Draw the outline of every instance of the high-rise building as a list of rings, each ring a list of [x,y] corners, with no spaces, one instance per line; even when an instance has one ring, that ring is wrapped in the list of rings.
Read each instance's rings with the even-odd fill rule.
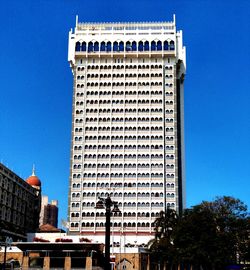
[[[74,234],[82,233],[96,239],[105,233],[105,214],[102,210],[94,208],[99,197],[105,197],[109,194],[112,199],[117,201],[121,214],[111,218],[114,234],[118,236],[121,229],[126,230],[127,242],[146,243],[153,233],[153,223],[159,212],[169,207],[181,212],[185,203],[184,151],[183,128],[183,84],[185,72],[185,46],[183,48],[182,31],[176,31],[175,16],[172,22],[87,23],[80,23],[77,18],[75,29],[69,32],[69,48],[68,59],[74,76],[73,90],[72,133],[68,217],[70,226],[69,233]]]
[[[40,226],[47,224],[49,224],[57,228],[58,224],[58,201],[56,200],[52,200],[51,203],[49,203],[48,196],[44,195],[42,197],[41,207],[40,218],[39,222]]]

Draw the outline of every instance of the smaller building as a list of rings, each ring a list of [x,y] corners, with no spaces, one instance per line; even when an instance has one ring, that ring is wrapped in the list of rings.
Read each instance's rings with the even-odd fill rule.
[[[56,200],[52,200],[51,203],[49,203],[48,196],[44,195],[42,197],[41,211],[40,214],[40,222],[39,220],[40,226],[47,224],[49,224],[55,227],[59,226],[58,225],[58,201]]]
[[[22,269],[27,270],[31,268],[48,270],[52,268],[62,269],[69,270],[74,268],[90,270],[94,268],[91,267],[93,266],[97,267],[94,269],[102,269],[103,264],[104,260],[103,253],[103,244],[83,243],[59,242],[55,243],[37,242],[30,243],[26,242],[27,243],[22,242],[23,243],[14,243],[23,253],[23,257],[18,259],[21,260]]]
[[[36,231],[39,226],[39,217],[41,201],[41,182],[35,174],[34,169],[31,176],[25,181],[4,165],[0,163],[0,240],[4,241],[7,236],[11,237],[15,241],[26,241],[26,233]]]
[[[101,246],[103,253],[104,244],[93,241],[85,235],[69,235],[62,230],[56,228],[48,224],[40,226],[40,227],[38,232],[28,234],[28,242],[33,244],[38,243],[43,243],[48,244],[48,247],[54,247],[53,244],[57,244],[61,243],[63,246],[68,243],[73,245],[71,247],[77,247],[81,249],[82,245],[80,244],[85,244],[85,248],[92,252],[96,252],[96,247]],[[130,270],[136,269],[139,270],[149,270],[149,263],[150,265],[149,257],[149,253],[147,249],[138,245],[135,240],[134,245],[120,246],[116,243],[110,247],[110,260],[112,265],[112,269],[115,270],[125,269]],[[96,253],[91,255],[87,262],[83,255],[81,260],[77,262],[76,258],[78,253],[72,252],[74,253],[70,253],[71,261],[71,266],[77,267],[81,267],[88,262],[88,268],[91,262],[93,267],[99,267],[102,265],[100,259],[103,261],[104,257],[98,255],[98,257]],[[42,257],[42,263],[45,260],[50,260],[52,267],[62,267],[69,259],[66,258],[67,253],[63,252],[56,255],[50,252],[50,259],[43,257],[44,255],[39,253]],[[33,253],[30,253],[29,258],[29,267],[34,266],[33,261]],[[54,256],[63,256],[62,257],[59,264],[55,264],[57,259],[54,258]],[[29,244],[31,249],[33,249],[33,245]],[[125,237],[125,235],[121,235],[121,238]],[[121,239],[122,243],[126,239]],[[39,245],[36,247],[42,247]],[[90,247],[94,249],[92,251]],[[37,263],[36,266],[40,266]],[[97,269],[99,268],[92,268]]]
[[[95,242],[93,242],[84,235],[68,235],[62,230],[56,228],[51,225],[48,224],[40,226],[39,231],[34,233],[28,233],[27,242],[23,242],[13,243],[12,247],[7,249],[7,254],[6,258],[8,262],[15,261],[21,265],[23,270],[32,269],[41,269],[45,270],[54,269],[63,269],[68,270],[73,269],[100,270],[105,269],[104,264],[105,260],[104,255],[104,244]],[[111,270],[118,270],[122,269],[133,270],[148,270],[154,268],[150,268],[150,261],[148,251],[135,245],[134,247],[129,247],[123,248],[119,247],[111,248],[110,262],[112,266]],[[4,250],[0,251],[0,263],[3,262]]]

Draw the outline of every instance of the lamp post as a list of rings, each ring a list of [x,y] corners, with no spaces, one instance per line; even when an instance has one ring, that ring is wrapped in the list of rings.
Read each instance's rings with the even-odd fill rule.
[[[111,225],[110,221],[111,213],[119,213],[120,211],[118,207],[118,202],[112,201],[109,195],[108,194],[107,198],[99,198],[99,200],[96,204],[96,209],[106,209],[106,216],[105,235],[105,270],[110,270],[111,267],[110,262],[110,229]],[[112,206],[114,208],[111,210]]]
[[[1,242],[1,245],[4,245],[4,257],[3,270],[7,269],[6,268],[6,263],[7,251],[7,247],[10,247],[12,243],[12,241],[13,241],[11,237],[6,237],[6,238],[5,242]]]

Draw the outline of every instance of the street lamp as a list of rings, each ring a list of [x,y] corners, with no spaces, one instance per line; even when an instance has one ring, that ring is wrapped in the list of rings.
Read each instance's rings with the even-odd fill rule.
[[[1,242],[1,245],[5,246],[4,247],[4,259],[3,270],[7,269],[6,268],[6,263],[7,251],[7,247],[11,247],[11,245],[13,241],[11,237],[6,237],[6,238],[5,242]]]
[[[110,221],[111,213],[120,213],[120,211],[118,207],[118,202],[112,201],[109,195],[108,194],[107,198],[99,198],[98,203],[97,201],[95,209],[106,209],[106,215],[105,234],[105,270],[110,270],[110,228],[111,226]],[[112,206],[114,208],[111,210]]]

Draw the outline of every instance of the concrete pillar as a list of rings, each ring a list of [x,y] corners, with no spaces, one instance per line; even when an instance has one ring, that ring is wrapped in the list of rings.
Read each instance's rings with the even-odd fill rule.
[[[24,255],[23,257],[22,268],[24,270],[28,270],[29,268],[29,256],[28,255]]]
[[[71,268],[71,257],[70,256],[66,256],[65,258],[64,267],[65,270],[70,270]]]
[[[150,270],[150,255],[147,255],[147,270]]]
[[[92,257],[86,257],[86,262],[85,269],[88,270],[92,270]]]
[[[48,256],[46,256],[44,257],[43,270],[49,270],[50,268],[50,257]]]

